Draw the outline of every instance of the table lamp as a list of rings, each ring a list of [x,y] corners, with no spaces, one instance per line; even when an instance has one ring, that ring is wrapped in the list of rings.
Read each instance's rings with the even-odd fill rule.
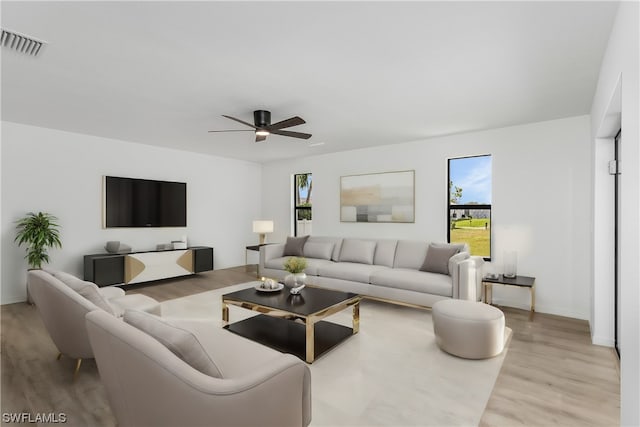
[[[259,240],[260,238],[259,244],[265,244],[266,233],[271,233],[274,229],[274,224],[272,220],[254,220],[253,223],[253,233],[259,233]]]

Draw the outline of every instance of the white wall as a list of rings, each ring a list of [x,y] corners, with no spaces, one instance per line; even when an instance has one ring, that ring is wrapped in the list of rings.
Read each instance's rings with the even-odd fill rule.
[[[600,142],[596,138],[605,124],[613,95],[619,80],[621,81],[621,112],[622,134],[621,144],[622,172],[620,179],[621,221],[624,230],[621,234],[620,255],[621,329],[619,333],[621,353],[621,425],[636,426],[640,425],[640,334],[640,276],[638,267],[640,263],[640,132],[639,69],[640,7],[638,2],[621,2],[604,57],[591,112],[591,127],[594,140],[593,149],[597,153]],[[611,304],[595,299],[594,304],[594,317],[601,323],[606,319],[613,319]],[[610,282],[594,281],[594,295],[605,294],[609,291]],[[594,278],[600,277],[598,271],[606,271],[609,267],[606,260],[595,258],[596,274]],[[599,235],[605,227],[612,226],[604,221],[594,222],[593,235]],[[597,220],[602,211],[607,206],[596,206],[594,216]],[[600,182],[594,187],[599,188]]]
[[[25,300],[25,281],[27,265],[24,259],[25,250],[14,243],[15,221],[29,211],[47,211],[60,219],[63,248],[50,251],[52,267],[82,276],[83,254],[104,253],[103,247],[106,241],[117,240],[131,245],[135,251],[155,249],[157,243],[167,243],[186,234],[190,245],[214,246],[214,265],[216,269],[244,264],[244,246],[256,242],[256,236],[252,232],[252,220],[260,217],[260,186],[261,166],[256,163],[228,159],[48,129],[2,122],[2,271],[1,300],[3,304]],[[187,228],[102,229],[102,179],[102,175],[110,175],[187,182]]]
[[[501,263],[504,250],[518,250],[518,273],[537,277],[537,307],[539,311],[586,319],[590,312],[590,270],[588,264],[590,258],[591,202],[591,164],[589,116],[580,116],[566,119],[386,146],[269,163],[263,166],[263,217],[275,220],[275,230],[270,241],[283,241],[290,232],[291,210],[291,174],[311,172],[313,176],[313,230],[315,235],[412,239],[445,242],[447,229],[447,158],[484,154],[493,155],[493,253],[497,263]],[[339,217],[339,176],[354,174],[415,169],[416,189],[416,222],[412,224],[389,224],[341,223]],[[494,291],[494,300],[499,303],[529,309],[528,290],[497,287]]]

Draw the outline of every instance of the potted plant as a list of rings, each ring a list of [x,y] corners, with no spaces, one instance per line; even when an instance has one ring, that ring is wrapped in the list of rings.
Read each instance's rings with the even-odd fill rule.
[[[285,261],[283,265],[285,270],[290,273],[284,280],[284,285],[290,288],[290,294],[299,294],[300,292],[305,286],[306,275],[304,271],[307,266],[307,262],[305,258],[291,257]]]
[[[16,222],[17,235],[14,241],[18,242],[18,245],[26,244],[27,248],[27,253],[25,257],[31,269],[40,269],[43,263],[49,263],[48,248],[57,247],[62,248],[59,232],[58,218],[50,214],[41,212],[36,213],[30,212],[24,217]]]

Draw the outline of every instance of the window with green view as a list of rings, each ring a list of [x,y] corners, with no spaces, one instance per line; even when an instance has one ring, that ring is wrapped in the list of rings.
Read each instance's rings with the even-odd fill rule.
[[[448,159],[448,240],[452,243],[464,242],[468,244],[472,255],[482,256],[487,260],[491,260],[491,216],[492,162],[491,155],[468,157]]]
[[[312,173],[305,173],[303,174],[294,174],[294,236],[311,234],[312,206]]]

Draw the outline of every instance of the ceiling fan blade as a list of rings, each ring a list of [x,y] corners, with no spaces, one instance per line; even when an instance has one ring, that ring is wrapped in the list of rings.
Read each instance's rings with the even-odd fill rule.
[[[223,132],[254,132],[254,130],[252,129],[245,129],[241,130],[211,130],[207,131],[210,133]]]
[[[266,140],[267,136],[265,135],[256,135],[255,143],[256,142],[262,142]]]
[[[274,134],[290,137],[298,138],[303,139],[308,139],[313,135],[305,133],[288,131],[282,130],[270,130],[271,133]]]
[[[221,115],[224,117],[235,121],[241,123],[254,129],[256,129],[258,128],[254,125],[239,119],[226,115]]]
[[[268,126],[266,127],[270,130],[275,130],[300,125],[306,123],[303,119],[297,116],[275,123]]]

